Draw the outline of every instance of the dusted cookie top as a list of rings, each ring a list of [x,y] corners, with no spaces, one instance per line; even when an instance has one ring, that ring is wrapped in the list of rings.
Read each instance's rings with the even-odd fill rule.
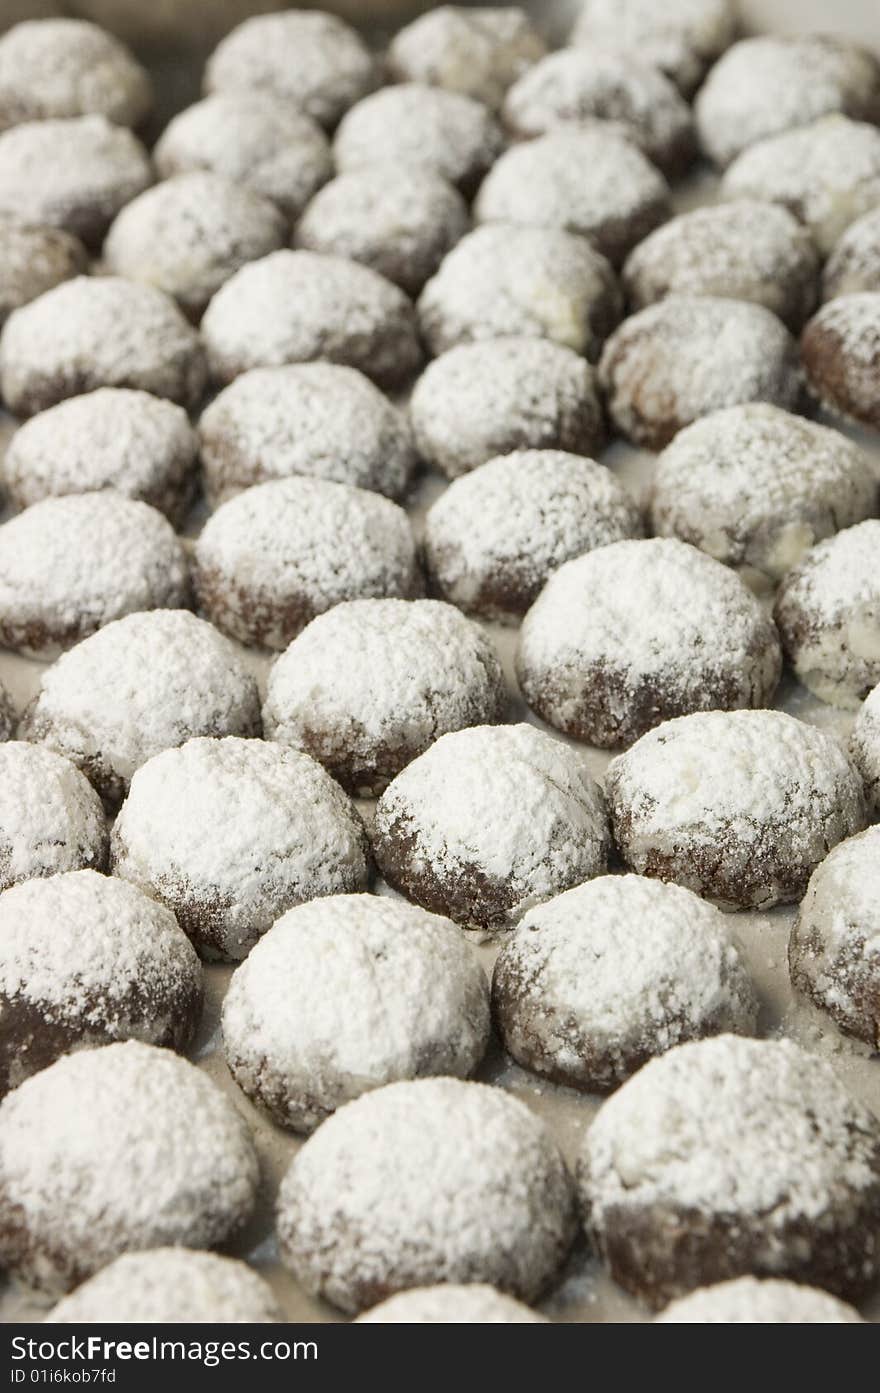
[[[138,126],[151,109],[153,97],[149,76],[124,45],[98,26],[81,20],[60,18],[23,22],[12,27],[0,40],[0,129],[33,120],[97,114],[121,126]]]
[[[247,1128],[234,1107],[206,1075],[170,1051],[130,1041],[69,1054],[24,1083],[0,1104],[0,1254],[5,1268],[27,1284],[57,1295],[65,1292],[125,1251],[169,1245],[208,1247],[225,1242],[244,1225],[254,1206],[259,1166]]]
[[[21,223],[12,214],[0,216],[0,326],[14,310],[60,283],[84,272],[87,266],[87,254],[81,243],[73,236],[58,229]]]
[[[546,1318],[511,1298],[484,1284],[445,1284],[431,1287],[415,1288],[386,1299],[356,1319],[356,1323],[411,1323],[476,1324],[499,1323],[546,1323]]]
[[[823,1291],[797,1283],[772,1278],[762,1279],[746,1276],[709,1287],[697,1288],[692,1294],[670,1304],[656,1319],[656,1323],[717,1323],[721,1324],[746,1323],[862,1323],[862,1318],[854,1308]]]
[[[858,294],[842,295],[826,303],[806,326],[801,341],[802,358],[811,392],[828,411],[845,419],[859,422],[880,431],[880,292],[865,292]]]
[[[85,868],[104,869],[107,852],[107,829],[101,803],[92,787],[71,761],[45,748],[9,739],[0,745],[0,889],[34,878]]]
[[[469,1076],[480,1063],[489,1038],[488,982],[475,954],[453,922],[390,899],[364,894],[330,896],[290,911],[279,919],[233,976],[223,1004],[222,1029],[227,1062],[238,1085],[281,1126],[310,1132],[338,1107],[368,1091],[388,1083],[425,1076]]]
[[[859,292],[880,292],[880,206],[850,224],[834,248],[824,268],[822,286],[824,300]]]
[[[468,8],[442,4],[401,29],[390,45],[388,59],[392,75],[399,79],[422,82],[480,99],[493,109],[500,107],[507,89],[531,65],[546,54],[546,44],[533,27],[525,11],[517,7],[486,7]]]
[[[394,1083],[350,1103],[325,1122],[299,1151],[282,1183],[278,1206],[278,1228],[282,1259],[306,1289],[351,1313],[395,1292],[436,1282],[486,1282],[528,1301],[539,1295],[555,1275],[574,1235],[571,1182],[551,1133],[526,1106],[498,1088],[443,1078]]]
[[[731,0],[664,0],[660,5],[654,0],[584,0],[569,42],[590,46],[600,44],[638,55],[641,61],[655,66],[672,79],[685,95],[690,95],[699,84],[708,67],[736,37],[737,21]]]
[[[220,43],[209,60],[205,72],[206,92],[260,89],[290,100],[294,105],[324,126],[332,129],[346,110],[378,83],[376,63],[356,31],[337,17],[316,10],[302,13],[265,14],[250,18],[232,30]]]
[[[44,1323],[101,1324],[152,1323],[277,1323],[284,1319],[270,1286],[246,1263],[215,1254],[176,1247],[169,1247],[122,1255],[82,1284],[53,1308]]]
[[[593,369],[575,352],[544,340],[518,337],[459,345],[431,363],[417,382],[411,398],[411,418],[417,447],[423,458],[452,480],[497,455],[524,448],[557,449],[590,456],[602,445],[604,425]]]
[[[880,811],[880,687],[875,687],[865,700],[857,716],[852,734],[850,749],[853,761],[864,781],[870,810],[876,817]]]

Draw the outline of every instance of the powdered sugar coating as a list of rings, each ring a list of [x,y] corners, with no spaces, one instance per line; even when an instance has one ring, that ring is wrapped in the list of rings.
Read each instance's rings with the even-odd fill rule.
[[[859,218],[849,226],[835,246],[824,268],[822,280],[822,299],[827,300],[843,295],[862,292],[880,292],[880,206]]]
[[[346,110],[377,84],[378,75],[374,59],[355,30],[335,16],[317,11],[301,13],[266,14],[250,18],[232,30],[217,46],[205,69],[205,92],[261,89],[287,99],[327,129],[334,126]]]
[[[470,196],[503,148],[504,139],[498,124],[483,103],[462,94],[418,83],[401,83],[372,93],[347,112],[336,133],[332,152],[340,173],[384,160],[434,171]]]
[[[204,352],[196,334],[171,299],[157,288],[109,276],[105,277],[78,277],[54,288],[10,315],[0,336],[0,388],[7,407],[19,415],[30,415],[66,399],[104,386],[141,389],[193,408],[202,396],[206,375]]]
[[[153,173],[145,147],[126,129],[112,124],[100,115],[26,122],[0,134],[0,212],[28,222],[66,230],[93,247],[98,244],[118,210],[153,182]]]
[[[28,225],[4,214],[0,219],[0,326],[14,310],[64,281],[86,270],[87,255],[83,246],[70,234],[54,228]]]
[[[17,719],[12,701],[4,685],[0,682],[0,742],[10,739],[14,731]]]
[[[191,1040],[202,1004],[202,973],[196,954],[176,923],[173,915],[130,885],[87,869],[33,880],[14,886],[0,895],[0,1018],[3,1028],[0,1050],[0,1090],[3,1094],[71,1050],[127,1039],[183,1050]]]
[[[880,687],[875,687],[865,700],[856,718],[851,737],[850,751],[853,762],[863,778],[869,807],[875,818],[880,812]]]
[[[54,1307],[44,1323],[78,1324],[273,1323],[284,1321],[271,1288],[253,1269],[242,1262],[215,1254],[174,1247],[124,1254],[97,1273]]]
[[[731,43],[736,34],[737,18],[730,0],[665,0],[661,6],[654,0],[584,0],[570,39],[570,43],[591,46],[596,43],[638,55],[641,61],[655,66],[672,79],[685,95],[690,95],[699,84],[707,68]]]
[[[299,474],[373,490],[397,500],[406,490],[415,466],[415,453],[408,421],[364,375],[351,368],[329,363],[310,363],[271,368],[258,368],[242,374],[212,401],[200,417],[199,432],[206,490],[210,502],[217,506],[247,486]]]
[[[867,813],[861,779],[837,742],[830,736],[779,711],[701,712],[669,721],[645,735],[609,765],[605,785],[616,842],[626,863],[638,873],[673,880],[725,906],[764,908],[800,898],[813,870],[835,844],[865,828]]]
[[[604,339],[621,318],[622,301],[614,273],[606,260],[581,237],[554,229],[488,223],[470,233],[446,257],[421,294],[417,305],[422,336],[435,356],[459,344],[483,339],[513,336],[547,338],[595,361]]]
[[[546,53],[546,45],[521,7],[467,7],[442,4],[398,31],[389,48],[388,59],[392,75],[399,79],[422,82],[482,100],[494,110],[500,107],[507,89],[525,71]]]
[[[32,878],[85,868],[103,870],[107,855],[107,829],[100,800],[86,779],[69,760],[47,749],[10,739],[0,745],[0,890]]]
[[[668,187],[664,178],[634,144],[617,132],[597,126],[589,129],[563,128],[514,146],[501,156],[482,185],[474,205],[474,214],[479,222],[505,222],[562,229],[583,235],[615,265],[619,265],[632,247],[669,216]]]
[[[283,650],[310,620],[342,601],[370,597],[412,597],[422,590],[410,520],[399,506],[375,493],[322,479],[292,477],[254,486],[224,503],[206,524],[194,548],[194,584],[201,607],[220,628],[241,641]]]
[[[121,126],[138,126],[152,107],[152,90],[149,75],[118,40],[98,26],[81,20],[60,18],[18,23],[0,39],[0,130],[26,121],[97,114]]]
[[[302,749],[321,762],[347,790],[360,795],[379,794],[403,767],[446,732],[502,720],[508,702],[503,673],[497,653],[483,631],[451,606],[434,600],[362,599],[340,604],[312,621],[277,660],[270,672],[263,718],[266,737]]]
[[[593,369],[574,352],[546,340],[520,337],[458,345],[431,363],[416,383],[410,403],[411,419],[417,447],[422,457],[452,480],[492,458],[521,448],[556,449],[591,456],[603,444],[604,424]]]
[[[655,1323],[717,1323],[721,1324],[796,1323],[862,1323],[862,1318],[854,1308],[818,1289],[779,1279],[762,1279],[746,1276],[709,1287],[697,1288],[692,1294],[670,1304],[656,1319]]]
[[[389,1298],[356,1318],[356,1323],[440,1323],[444,1324],[529,1323],[547,1323],[546,1318],[511,1298],[484,1284],[448,1284],[412,1289]]]
[[[625,321],[607,340],[599,365],[599,380],[607,395],[607,411],[622,434],[635,444],[659,451],[680,429],[710,412],[742,402],[763,401],[794,409],[801,395],[801,379],[796,344],[779,319],[761,305],[713,296],[675,295],[647,307]]]
[[[109,491],[45,499],[0,526],[0,641],[6,647],[37,657],[51,657],[105,624],[134,611],[185,607],[189,599],[189,569],[186,553],[167,520],[150,506]]]
[[[875,58],[865,49],[847,40],[826,35],[802,34],[798,35],[764,35],[742,39],[731,47],[714,67],[697,96],[694,109],[702,151],[719,165],[726,165],[750,145],[793,128],[806,126],[829,113],[842,113],[855,119],[874,120],[880,113],[880,69]]]
[[[423,550],[429,584],[443,597],[464,610],[501,622],[514,622],[533,602],[549,576],[564,562],[600,546],[642,533],[639,507],[609,470],[589,459],[554,450],[521,450],[491,460],[451,484],[426,514]]]
[[[627,745],[663,721],[699,710],[724,710],[770,704],[781,673],[782,659],[778,636],[760,603],[732,572],[698,550],[675,539],[614,541],[566,563],[553,574],[526,616],[520,633],[516,664],[520,688],[528,704],[549,724],[580,740],[605,747]]]
[[[600,876],[531,910],[502,948],[494,968],[492,994],[494,1019],[504,1047],[520,1065],[561,1084],[593,1092],[614,1088],[649,1059],[684,1041],[722,1032],[754,1033],[759,1001],[724,915],[685,889],[630,875]]]
[[[765,588],[776,583],[817,542],[878,512],[878,487],[869,458],[842,434],[764,403],[746,403],[714,412],[681,431],[657,459],[650,505],[652,530],[659,536],[677,536],[727,564],[739,569],[748,583]]]
[[[395,778],[378,802],[373,833],[375,858],[386,880],[413,900],[466,926],[495,931],[516,922],[530,907],[606,870],[609,841],[603,798],[581,754],[525,724],[477,727],[444,735]]]
[[[370,268],[340,258],[307,251],[280,250],[242,268],[216,293],[203,318],[202,331],[212,374],[219,383],[227,383],[246,369],[319,359],[358,368],[385,388],[402,384],[418,367],[422,358],[412,305],[402,291]]]
[[[277,921],[234,975],[223,1004],[222,1027],[226,1059],[237,1084],[282,1127],[311,1132],[337,1108],[368,1091],[396,1081],[427,1076],[468,1076],[478,1067],[486,1048],[490,1031],[488,985],[480,962],[454,923],[400,902],[372,895],[335,895],[292,910]]]
[[[806,326],[801,341],[802,356],[810,390],[828,411],[847,420],[855,420],[880,431],[880,292],[863,292],[840,296],[826,303]]]
[[[212,94],[177,114],[167,126],[152,152],[157,171],[163,178],[202,168],[244,185],[276,204],[291,220],[297,218],[315,192],[332,176],[333,168],[329,144],[321,127],[292,103],[267,91],[244,89]]]
[[[437,173],[394,163],[377,161],[374,165],[340,174],[316,194],[295,229],[294,244],[312,251],[346,257],[370,267],[415,296],[470,225],[467,207],[460,194]]]
[[[197,449],[197,440],[183,408],[144,391],[106,387],[59,403],[20,426],[10,441],[2,466],[4,482],[14,502],[22,509],[48,498],[108,489],[152,505],[175,522],[180,522],[194,490],[193,470]]]
[[[775,313],[793,330],[798,330],[816,305],[819,259],[809,234],[787,210],[777,205],[744,199],[693,209],[656,229],[628,257],[621,276],[630,304],[637,310],[673,294],[705,294],[752,301]]]
[[[721,183],[721,196],[735,199],[744,197],[782,203],[808,227],[821,253],[828,255],[849,224],[880,203],[880,132],[872,125],[852,121],[843,115],[831,115],[806,126],[766,138],[743,152],[729,167]]]
[[[120,802],[136,769],[152,756],[198,735],[258,735],[261,730],[258,687],[231,644],[204,621],[183,610],[157,610],[128,615],[105,626],[62,656],[42,674],[39,692],[24,718],[23,727],[27,737],[61,751],[82,768],[108,803]]]
[[[116,274],[153,285],[175,298],[189,316],[196,319],[221,285],[242,266],[283,246],[288,222],[276,206],[249,189],[211,171],[193,171],[173,176],[138,196],[117,215],[106,237],[103,253],[108,268]]]
[[[348,1104],[322,1125],[297,1154],[280,1188],[278,1228],[282,1259],[306,1289],[353,1313],[399,1291],[436,1282],[485,1282],[526,1300],[536,1297],[554,1276],[573,1238],[572,1189],[563,1160],[549,1131],[523,1104],[499,1089],[443,1077],[390,1084]]]
[[[858,1295],[876,1280],[880,1266],[880,1120],[845,1090],[832,1064],[788,1041],[753,1041],[729,1035],[682,1045],[646,1065],[603,1106],[582,1143],[578,1179],[588,1230],[618,1282],[658,1303],[705,1284],[748,1273],[789,1277],[823,1286],[840,1295]]]
[[[128,1041],[68,1055],[24,1083],[0,1104],[0,1250],[5,1268],[30,1285],[60,1295],[124,1252],[169,1244],[198,1248],[223,1243],[243,1225],[253,1208],[258,1178],[257,1158],[244,1121],[214,1083],[191,1064],[168,1050]]]

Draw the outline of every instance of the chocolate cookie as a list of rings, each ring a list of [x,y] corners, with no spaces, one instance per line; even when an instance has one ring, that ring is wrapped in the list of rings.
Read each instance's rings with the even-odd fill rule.
[[[171,1051],[135,1042],[111,1044],[65,1056],[24,1083],[0,1103],[0,1257],[7,1272],[47,1293],[61,1295],[125,1252],[162,1246],[208,1247],[225,1242],[242,1227],[254,1207],[259,1165],[248,1130],[234,1107],[206,1075]]]
[[[602,747],[626,746],[663,721],[693,712],[767,706],[771,701],[783,669],[779,638],[759,602],[735,574],[703,553],[675,539],[655,539],[612,542],[566,563],[552,575],[526,616],[520,634],[515,667],[522,693],[529,706],[552,726],[577,739]]]
[[[453,1284],[449,1283],[430,1287],[414,1288],[391,1297],[356,1318],[356,1323],[427,1323],[458,1324],[517,1323],[546,1323],[546,1318],[515,1300],[484,1284]]]
[[[573,1238],[574,1221],[571,1181],[551,1133],[525,1105],[499,1089],[448,1078],[393,1083],[349,1103],[326,1121],[298,1152],[282,1183],[278,1204],[278,1232],[282,1259],[305,1288],[348,1312],[357,1312],[396,1292],[433,1283],[489,1283],[526,1301],[535,1298],[553,1280]]]
[[[853,761],[863,778],[869,807],[875,817],[880,813],[880,688],[875,687],[865,700],[856,718],[851,737],[850,751]]]
[[[641,61],[660,68],[687,97],[698,87],[707,69],[735,38],[738,18],[731,0],[665,0],[661,6],[654,0],[583,0],[570,40],[572,44],[596,45],[638,54]]]
[[[233,975],[223,1004],[222,1027],[225,1056],[233,1076],[246,1095],[279,1125],[300,1132],[311,1132],[342,1104],[384,1084],[427,1076],[468,1076],[480,1065],[490,1031],[488,988],[483,967],[455,924],[418,908],[374,895],[331,895],[283,914]]]
[[[880,1122],[870,1109],[847,1093],[833,1065],[787,1041],[757,1041],[728,1036],[684,1044],[651,1062],[605,1103],[583,1140],[579,1164],[579,1186],[587,1230],[619,1285],[657,1306],[700,1286],[747,1274],[782,1277],[823,1287],[840,1296],[857,1299],[880,1277]]]
[[[803,330],[801,351],[809,388],[821,405],[834,415],[880,430],[880,291],[839,296],[825,304]]]
[[[122,1255],[85,1282],[55,1306],[45,1318],[45,1324],[156,1324],[276,1323],[285,1320],[270,1286],[252,1268],[235,1259],[178,1247],[169,1247]]]
[[[822,300],[862,292],[880,292],[880,207],[852,222],[835,246],[825,265],[822,280]]]
[[[689,1295],[671,1303],[656,1319],[654,1323],[719,1323],[723,1324],[804,1323],[862,1323],[862,1318],[854,1308],[823,1291],[802,1284],[774,1278],[761,1279],[745,1276],[708,1287],[699,1287]]]
[[[99,115],[120,126],[138,127],[151,109],[153,98],[151,82],[147,73],[123,44],[97,25],[76,19],[52,18],[16,24],[0,38],[0,130],[20,123],[44,119]]]
[[[64,281],[86,271],[88,258],[84,247],[74,236],[58,229],[24,224],[8,214],[0,217],[0,327],[13,311]]]
[[[69,760],[49,750],[23,742],[8,740],[0,744],[0,891],[25,880],[86,868],[104,870],[107,857],[107,828],[100,800],[86,779]]]
[[[89,869],[27,881],[0,893],[0,1096],[73,1050],[129,1039],[180,1050],[190,1043],[200,1016],[202,1001],[202,971],[195,953],[171,913],[133,887]]]
[[[379,869],[391,886],[426,908],[449,916],[465,927],[491,932],[511,926],[532,906],[605,871],[610,844],[602,793],[590,776],[583,755],[526,725],[476,727],[444,735],[394,779],[377,804],[372,843]]]
[[[867,812],[861,778],[834,738],[779,711],[702,712],[664,723],[611,762],[605,782],[616,843],[627,865],[638,873],[679,883],[726,907],[763,908],[800,899],[812,872],[834,845],[866,827]]]
[[[521,7],[467,7],[442,4],[401,29],[389,46],[388,63],[392,76],[398,80],[417,81],[480,99],[493,109],[500,108],[506,91],[517,78],[546,53],[546,45]]]

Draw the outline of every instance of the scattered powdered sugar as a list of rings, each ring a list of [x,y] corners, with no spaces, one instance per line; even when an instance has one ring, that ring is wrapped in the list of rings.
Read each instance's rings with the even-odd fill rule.
[[[692,1294],[670,1304],[654,1323],[717,1323],[721,1324],[796,1323],[862,1323],[862,1318],[854,1308],[819,1289],[784,1280],[744,1277],[697,1290]]]
[[[171,1244],[203,1248],[224,1242],[246,1221],[254,1205],[259,1169],[251,1138],[240,1115],[211,1080],[171,1051],[129,1041],[67,1055],[20,1086],[0,1104],[0,1249],[5,1267],[29,1284],[59,1295],[125,1251]]]
[[[240,1088],[281,1125],[309,1132],[338,1107],[370,1090],[395,1081],[429,1075],[469,1076],[481,1062],[490,1030],[488,988],[482,965],[454,923],[410,905],[372,895],[335,895],[294,909],[278,920],[234,975],[223,1004],[222,1027],[227,1062]]]
[[[876,817],[880,811],[880,686],[876,686],[866,698],[858,714],[852,733],[850,751],[854,762],[864,780],[869,806]]]
[[[58,1303],[45,1319],[45,1323],[102,1324],[144,1323],[148,1324],[199,1323],[276,1323],[284,1320],[271,1288],[252,1268],[240,1261],[211,1253],[173,1247],[123,1254]]]
[[[20,881],[88,867],[102,869],[107,858],[107,830],[100,800],[88,782],[69,760],[43,748],[17,741],[0,743],[0,885],[3,889]]]
[[[0,40],[0,128],[35,119],[99,114],[122,126],[138,126],[153,104],[149,75],[118,40],[97,25],[70,18],[48,18],[14,25]]]
[[[600,44],[638,55],[641,61],[655,66],[672,79],[687,96],[696,88],[710,64],[735,39],[737,18],[730,0],[665,0],[659,5],[656,0],[584,0],[570,40],[574,44]]]
[[[546,1323],[547,1318],[485,1284],[472,1283],[463,1285],[449,1284],[412,1289],[391,1297],[357,1318],[356,1323],[439,1323],[443,1324],[532,1323]]]
[[[402,1289],[438,1282],[487,1282],[529,1301],[554,1277],[574,1234],[571,1182],[550,1131],[520,1102],[497,1088],[447,1078],[395,1083],[352,1102],[328,1119],[297,1154],[282,1184],[277,1215],[282,1258],[305,1287],[352,1313]]]
[[[366,836],[360,818],[342,790],[314,760],[302,753],[260,740],[196,738],[156,755],[137,770],[111,835],[112,871],[168,904],[200,949],[210,957],[241,959],[274,920],[293,905],[322,895],[364,889],[369,879]]]
[[[405,492],[415,467],[415,453],[408,421],[366,377],[352,368],[326,363],[305,363],[273,368],[257,368],[241,375],[218,395],[200,416],[199,433],[206,489],[215,506],[249,485],[298,474],[309,475],[382,493],[397,499]]]
[[[825,266],[823,274],[823,299],[828,300],[839,296],[862,292],[880,292],[880,206],[859,218],[849,226],[834,248]]]
[[[87,255],[83,246],[71,235],[58,229],[23,224],[8,215],[0,215],[0,326],[11,312],[64,281],[85,271],[87,264]]]
[[[397,78],[420,81],[485,101],[493,109],[500,107],[507,89],[526,70],[546,53],[546,44],[523,10],[517,7],[487,7],[467,8],[451,5],[437,6],[399,31],[389,47],[388,60],[392,75]]]

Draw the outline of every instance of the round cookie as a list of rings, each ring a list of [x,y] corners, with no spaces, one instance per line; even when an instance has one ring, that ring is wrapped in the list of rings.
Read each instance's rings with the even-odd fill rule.
[[[592,460],[554,450],[521,450],[497,457],[453,482],[429,509],[424,522],[423,556],[430,589],[463,610],[503,623],[515,622],[532,605],[551,573],[573,557],[642,532],[640,509],[610,470]]]
[[[880,521],[871,519],[840,532],[809,550],[799,564],[785,574],[773,612],[787,658],[804,685],[822,700],[840,707],[856,709],[880,679],[880,578],[876,567],[880,540]]]
[[[833,1065],[787,1041],[754,1041],[728,1035],[684,1044],[648,1064],[605,1103],[583,1139],[577,1179],[588,1233],[619,1284],[656,1307],[697,1287],[744,1275],[785,1277],[823,1287],[837,1295],[857,1299],[880,1274],[880,1122],[870,1109],[847,1093]]]
[[[258,686],[231,643],[208,624],[184,610],[159,610],[128,615],[105,626],[62,656],[42,674],[39,691],[24,717],[22,729],[27,739],[42,742],[72,759],[86,774],[109,805],[122,801],[134,771],[150,757],[198,735],[258,736],[261,730]]]
[[[844,116],[831,115],[809,125],[762,140],[743,152],[729,167],[721,182],[721,196],[730,199],[746,198],[781,203],[806,225],[822,255],[828,255],[849,225],[880,203],[880,131],[873,125],[853,121]]]
[[[379,870],[390,885],[423,907],[448,916],[465,927],[491,932],[509,927],[534,905],[605,871],[610,844],[603,798],[580,753],[525,724],[476,727],[444,735],[394,779],[377,803],[372,846]]]
[[[807,126],[824,116],[839,112],[855,119],[873,120],[880,116],[880,69],[875,58],[865,49],[845,39],[815,34],[765,35],[743,39],[733,45],[716,64],[696,97],[694,111],[702,152],[718,165],[727,165],[747,147],[788,130]]]
[[[621,274],[630,305],[637,311],[670,295],[708,295],[755,302],[776,314],[791,330],[797,331],[816,306],[820,261],[809,234],[783,206],[745,199],[695,209],[669,221],[649,235],[628,257]]]
[[[19,741],[7,740],[0,744],[0,890],[34,878],[83,869],[104,870],[107,858],[107,829],[101,802],[90,784],[71,761],[49,750]]]
[[[847,420],[857,421],[875,430],[880,430],[880,292],[865,292],[840,296],[826,303],[806,326],[801,339],[801,352],[810,392],[828,412]]]
[[[492,983],[493,1018],[503,1047],[521,1066],[558,1084],[590,1092],[611,1090],[655,1056],[684,1041],[724,1032],[752,1035],[757,1022],[759,1000],[723,914],[683,888],[629,875],[600,876],[530,910],[502,947],[495,964]]]
[[[641,61],[660,68],[687,97],[697,88],[708,68],[733,40],[737,29],[737,18],[731,0],[665,0],[661,6],[654,0],[583,0],[570,40],[572,44],[597,45],[638,54]]]
[[[212,375],[222,385],[249,369],[318,359],[358,368],[386,390],[401,385],[418,369],[422,359],[413,307],[402,291],[370,268],[339,258],[302,250],[281,250],[241,268],[215,295],[203,318],[202,331]]]
[[[669,188],[662,175],[630,140],[612,128],[556,129],[546,135],[514,145],[502,155],[483,182],[473,208],[478,222],[505,222],[562,229],[584,236],[616,266],[621,264],[630,250],[670,215]]]
[[[244,89],[213,94],[180,112],[169,122],[152,153],[158,174],[163,178],[197,170],[208,170],[247,187],[276,204],[291,221],[297,218],[322,184],[332,177],[333,164],[329,143],[320,126],[286,100],[266,91]]]
[[[87,253],[81,243],[70,234],[50,227],[27,225],[8,215],[1,215],[0,220],[0,327],[12,312],[60,283],[84,272],[87,266]]]
[[[841,1030],[866,1042],[874,1050],[880,1049],[880,917],[875,886],[880,862],[880,828],[874,827],[839,844],[814,871],[792,929],[787,953],[792,985],[832,1018]]]
[[[356,1323],[427,1323],[460,1324],[515,1323],[547,1323],[546,1318],[513,1299],[484,1284],[448,1284],[412,1289],[388,1298],[356,1318]]]
[[[424,752],[441,734],[475,725],[501,723],[508,703],[503,672],[494,648],[482,630],[449,605],[432,600],[362,599],[340,604],[311,621],[274,664],[269,675],[263,721],[266,738],[304,750],[320,762],[351,793],[362,796],[378,795],[411,760]]]
[[[679,537],[735,568],[757,589],[771,588],[817,542],[878,512],[878,485],[870,459],[841,433],[763,403],[747,403],[714,412],[682,430],[657,459],[650,500],[651,527],[655,535]]]
[[[880,206],[852,222],[835,246],[824,268],[822,279],[822,298],[827,301],[839,296],[863,292],[880,292]]]
[[[372,268],[410,295],[416,295],[469,227],[468,209],[461,195],[437,173],[394,163],[378,162],[374,165],[340,174],[316,194],[295,228],[294,245],[316,252],[348,258]]]
[[[97,25],[80,20],[60,18],[18,23],[0,37],[0,129],[39,119],[100,115],[120,126],[138,127],[149,112],[154,98],[149,76],[123,44]]]
[[[49,658],[114,620],[134,611],[186,607],[190,597],[189,568],[186,552],[165,517],[145,504],[109,491],[46,499],[0,525],[0,644],[31,657]]]
[[[521,7],[467,7],[441,4],[401,29],[392,41],[388,53],[389,70],[395,79],[425,83],[479,99],[495,111],[501,106],[507,89],[534,63],[546,54],[546,45]]]
[[[0,336],[0,391],[9,410],[26,417],[71,397],[103,387],[139,388],[187,407],[197,406],[207,380],[204,352],[198,337],[172,300],[157,288],[114,277],[82,277],[63,283],[10,315]]]
[[[595,361],[606,337],[620,320],[623,306],[619,288],[610,264],[581,237],[554,229],[489,223],[472,231],[449,253],[423,291],[417,305],[422,335],[430,352],[436,356],[462,343],[502,337],[533,337],[549,339]]]
[[[416,457],[408,421],[364,375],[349,367],[319,362],[253,369],[237,378],[208,405],[198,423],[205,490],[210,503],[216,506],[251,485],[296,475],[311,476],[378,492],[396,500],[405,493],[415,468]]]
[[[758,1279],[748,1275],[709,1287],[699,1287],[689,1295],[671,1303],[656,1319],[654,1323],[721,1323],[725,1324],[802,1323],[863,1323],[862,1318],[854,1308],[819,1289],[775,1278]]]
[[[255,1203],[259,1166],[249,1133],[236,1109],[205,1074],[171,1051],[127,1041],[67,1055],[22,1084],[0,1104],[0,1257],[6,1270],[28,1285],[59,1296],[125,1252],[170,1245],[199,1248],[223,1244],[245,1225]]]
[[[550,54],[525,73],[508,92],[503,108],[504,125],[518,138],[533,138],[561,126],[589,125],[596,121],[610,121],[620,126],[649,159],[671,179],[683,173],[693,160],[696,151],[691,110],[672,83],[656,68],[619,52],[597,48],[573,47]]]
[[[862,781],[836,739],[777,710],[700,712],[669,721],[644,736],[609,764],[605,788],[616,843],[627,866],[640,874],[677,882],[726,907],[765,909],[801,898],[812,872],[834,845],[866,827],[867,813]]]
[[[259,89],[286,99],[323,126],[331,129],[350,106],[378,84],[377,64],[356,31],[336,16],[317,11],[300,13],[264,14],[246,20],[227,34],[214,51],[205,69],[205,89],[207,93]]]
[[[778,406],[794,408],[801,398],[802,387],[796,343],[779,319],[762,305],[712,296],[675,295],[647,307],[623,322],[607,341],[599,365],[599,381],[606,394],[607,410],[618,430],[635,445],[660,451],[680,429],[713,411],[743,402],[768,401]]]
[[[215,1324],[219,1321],[232,1324],[280,1323],[285,1319],[267,1282],[243,1262],[211,1253],[176,1247],[167,1247],[122,1255],[78,1287],[51,1310],[43,1323],[68,1324]]]
[[[109,490],[151,505],[180,525],[195,491],[195,467],[198,441],[183,408],[142,390],[106,387],[63,401],[22,424],[10,440],[3,464],[3,479],[12,501],[22,509],[46,499]]]
[[[96,115],[28,122],[0,134],[0,214],[67,231],[93,248],[98,247],[116,212],[153,182],[153,173],[146,150],[131,132]]]
[[[223,504],[207,522],[195,545],[193,580],[199,604],[216,626],[243,643],[283,649],[313,618],[343,601],[371,597],[411,597],[420,593],[422,585],[410,520],[399,506],[378,494],[322,479],[292,477],[254,486]]]
[[[549,724],[577,740],[607,748],[629,744],[664,721],[694,712],[766,706],[771,702],[781,674],[782,658],[778,636],[760,603],[734,573],[700,551],[675,539],[614,541],[567,562],[552,575],[523,621],[515,660],[519,686],[528,705]]]
[[[216,291],[242,266],[284,246],[288,222],[276,206],[247,188],[211,171],[194,171],[173,176],[139,195],[117,215],[105,239],[103,254],[108,269],[115,274],[152,285],[172,296],[191,319],[197,320]]]
[[[283,914],[233,975],[223,1004],[222,1029],[225,1054],[232,1075],[245,1094],[280,1126],[309,1133],[338,1108],[367,1091],[398,1081],[429,1076],[469,1077],[482,1062],[490,1030],[488,983],[478,958],[453,922],[387,898],[367,894],[330,896]]]
[[[467,197],[471,197],[505,145],[499,125],[483,103],[462,94],[418,83],[401,83],[370,94],[349,111],[340,124],[334,140],[333,153],[339,173],[359,169],[379,161],[390,161],[434,172],[458,188]]]
[[[604,439],[604,421],[593,369],[576,353],[544,339],[518,337],[458,345],[432,362],[415,384],[409,409],[417,448],[422,458],[452,480],[494,457],[520,449],[552,449],[590,456],[600,448]]]
[[[278,1233],[282,1260],[306,1290],[352,1314],[400,1291],[435,1283],[487,1283],[527,1301],[537,1297],[554,1278],[573,1238],[574,1220],[571,1181],[550,1131],[525,1105],[500,1089],[448,1078],[399,1082],[371,1092],[345,1106],[325,1122],[296,1155],[282,1183],[278,1203]]]
[[[876,817],[880,812],[880,688],[875,687],[865,700],[856,718],[851,737],[850,751],[853,762],[863,778],[870,812]]]
[[[26,881],[0,893],[0,1096],[70,1051],[127,1039],[180,1050],[190,1044],[202,1007],[202,971],[195,953],[171,913],[133,887],[89,869]]]

